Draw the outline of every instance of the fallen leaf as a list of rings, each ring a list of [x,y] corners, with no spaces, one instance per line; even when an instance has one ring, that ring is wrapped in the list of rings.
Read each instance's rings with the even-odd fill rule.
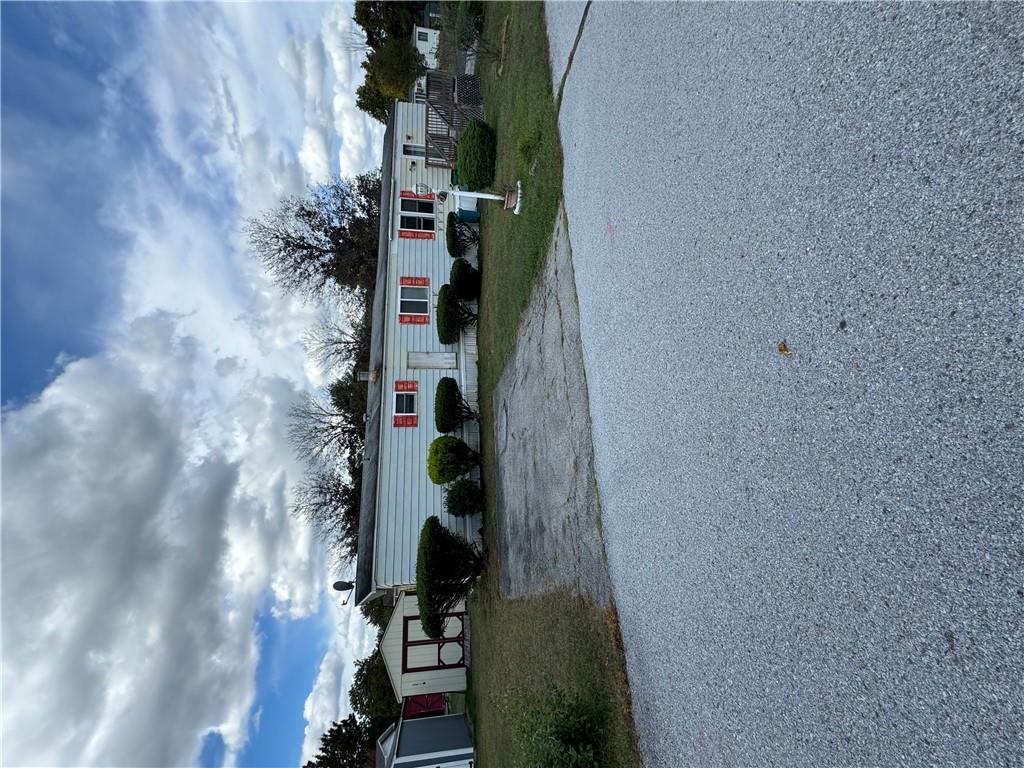
[[[784,356],[788,358],[792,356],[792,352],[789,348],[785,340],[778,342],[777,351]]]

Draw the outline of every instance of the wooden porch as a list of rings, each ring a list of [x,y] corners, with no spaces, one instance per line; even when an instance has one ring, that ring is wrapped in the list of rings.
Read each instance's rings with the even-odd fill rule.
[[[426,75],[426,162],[429,166],[455,168],[457,140],[471,120],[483,120],[481,90],[479,80],[475,75],[455,76],[447,72],[429,71]]]

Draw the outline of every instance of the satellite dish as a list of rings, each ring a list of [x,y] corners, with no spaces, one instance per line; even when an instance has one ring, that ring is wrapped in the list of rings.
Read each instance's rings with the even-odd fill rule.
[[[341,605],[344,606],[348,604],[354,585],[351,581],[340,580],[333,583],[333,588],[338,591],[344,593],[348,593]]]

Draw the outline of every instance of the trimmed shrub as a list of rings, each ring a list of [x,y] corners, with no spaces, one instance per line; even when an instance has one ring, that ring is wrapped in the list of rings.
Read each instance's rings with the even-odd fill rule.
[[[543,707],[529,713],[522,723],[518,735],[518,742],[520,750],[520,766],[544,766],[548,768],[598,768],[599,764],[597,757],[601,726],[605,716],[605,705],[595,696],[578,695],[573,698],[557,690],[549,698]]]
[[[459,220],[457,213],[453,211],[447,214],[445,235],[447,250],[453,258],[460,258],[470,246],[479,244],[479,234],[476,228],[466,222]]]
[[[435,484],[442,485],[449,483],[468,472],[479,463],[480,455],[459,438],[449,435],[442,435],[434,440],[431,444],[428,452],[428,475]]]
[[[464,252],[464,244],[459,237],[457,225],[453,225],[452,220],[455,214],[449,212],[445,235],[446,239],[446,245],[449,255],[455,258],[460,258]]]
[[[465,258],[458,258],[452,264],[450,275],[450,284],[457,297],[464,301],[471,301],[478,298],[480,291],[480,273]]]
[[[460,182],[470,190],[480,190],[490,185],[493,181],[495,173],[496,141],[495,134],[492,128],[482,121],[474,120],[469,123],[459,140],[457,151],[457,166]]]
[[[444,628],[444,616],[468,595],[473,583],[482,571],[484,562],[481,554],[463,538],[446,529],[435,515],[425,521],[420,535],[416,567],[416,587],[420,621],[425,633],[432,638],[441,638]]]
[[[484,498],[482,490],[478,484],[469,478],[460,478],[449,485],[445,492],[445,509],[448,514],[458,517],[464,517],[484,512]]]
[[[462,329],[476,322],[477,317],[475,313],[461,302],[450,284],[444,284],[438,292],[436,313],[437,317],[437,328],[439,340],[444,344],[450,344],[457,343]]]
[[[463,397],[456,380],[450,377],[442,377],[438,383],[435,393],[434,407],[435,425],[438,431],[442,433],[449,433],[455,431],[464,421],[476,418],[476,414]]]

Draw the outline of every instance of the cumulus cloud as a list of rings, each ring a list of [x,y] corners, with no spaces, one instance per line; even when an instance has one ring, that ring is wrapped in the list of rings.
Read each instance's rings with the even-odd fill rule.
[[[268,581],[266,574],[237,564],[258,562],[266,572],[276,572],[296,556],[292,538],[279,532],[296,525],[262,473],[271,465],[279,478],[290,469],[290,461],[265,434],[282,436],[286,408],[300,395],[292,385],[274,379],[249,381],[249,394],[224,415],[238,430],[227,439],[202,435],[213,430],[202,408],[202,343],[177,331],[177,318],[166,312],[135,319],[103,355],[71,362],[37,400],[5,415],[3,440],[4,514],[3,520],[4,758],[11,765],[184,765],[194,759],[201,728],[216,725],[233,751],[244,745],[258,653],[252,629],[253,614]],[[311,572],[312,591],[276,595],[285,606],[303,613],[315,608],[319,585]]]
[[[355,90],[363,79],[363,71],[359,65],[365,60],[365,52],[354,49],[350,41],[361,36],[361,31],[355,24],[351,7],[346,4],[333,7],[323,18],[321,36],[333,73],[333,94],[331,100],[335,131],[340,140],[339,165],[342,175],[350,176],[361,171],[360,159],[369,156],[379,157],[379,148],[383,141],[384,127],[379,123],[366,117],[356,106]]]
[[[347,716],[351,711],[348,694],[355,672],[354,660],[365,657],[374,650],[376,630],[366,624],[359,613],[350,606],[340,608],[333,602],[329,612],[332,641],[321,663],[313,687],[304,704],[304,716],[307,722],[301,756],[302,765],[310,760],[319,749],[321,735],[329,729],[332,723]]]
[[[348,23],[352,6],[148,5],[140,15],[135,43],[103,77],[107,113],[92,148],[97,156],[118,157],[126,125],[146,134],[145,151],[111,171],[113,193],[103,204],[103,218],[127,243],[119,257],[119,309],[96,356],[58,361],[56,378],[34,401],[3,413],[3,761],[11,765],[177,766],[194,763],[204,733],[220,732],[232,759],[246,743],[252,719],[259,648],[253,625],[256,610],[270,595],[272,612],[282,618],[307,616],[318,610],[328,567],[308,528],[288,516],[289,492],[302,473],[286,441],[287,410],[320,379],[311,374],[300,341],[316,310],[270,286],[240,236],[241,220],[337,170],[331,155],[339,145],[343,174],[357,173],[379,163],[380,129],[355,111],[351,53],[339,58],[334,24]],[[307,703],[307,745],[346,709],[353,660],[368,652],[373,638],[356,611],[332,614],[331,645]]]

